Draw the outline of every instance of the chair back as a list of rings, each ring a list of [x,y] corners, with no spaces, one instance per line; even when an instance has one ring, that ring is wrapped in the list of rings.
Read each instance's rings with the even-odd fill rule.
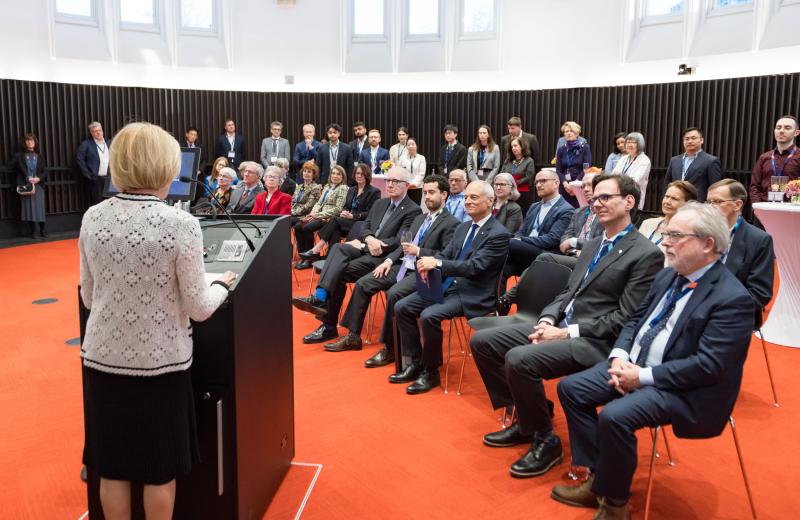
[[[537,260],[533,262],[520,279],[517,291],[517,299],[518,313],[538,316],[545,307],[553,301],[566,286],[572,271],[565,266],[556,263]]]

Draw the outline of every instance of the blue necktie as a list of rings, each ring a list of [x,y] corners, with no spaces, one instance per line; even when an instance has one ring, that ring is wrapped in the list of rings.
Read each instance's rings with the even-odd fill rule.
[[[457,259],[458,261],[464,260],[471,249],[472,244],[474,239],[475,233],[478,228],[478,224],[473,223],[463,246]],[[443,284],[443,291],[445,294],[447,290],[454,281],[454,277],[451,276],[446,279]]]
[[[673,283],[669,297],[662,310],[649,324],[649,328],[643,335],[639,343],[640,347],[640,351],[636,360],[636,366],[645,367],[650,350],[656,336],[665,328],[667,323],[674,311],[677,303],[690,289],[680,290],[690,281],[686,278],[679,275]]]
[[[412,243],[413,245],[418,246],[423,240],[432,222],[432,218],[430,214],[428,214],[418,232]],[[405,276],[409,268],[409,262],[411,262],[413,267],[413,255],[405,255],[402,260],[402,264],[398,272],[396,279],[397,282],[401,281]]]

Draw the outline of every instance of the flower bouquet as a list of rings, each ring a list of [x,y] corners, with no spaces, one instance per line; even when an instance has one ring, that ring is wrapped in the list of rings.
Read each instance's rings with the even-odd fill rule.
[[[389,160],[387,160],[380,164],[381,174],[386,175],[391,167],[393,163]]]
[[[786,185],[785,193],[793,204],[800,204],[800,179],[796,180],[789,181]]]

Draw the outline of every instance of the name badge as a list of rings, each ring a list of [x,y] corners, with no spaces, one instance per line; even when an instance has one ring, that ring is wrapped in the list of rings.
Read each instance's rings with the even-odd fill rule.
[[[228,154],[228,158],[232,159],[235,158],[235,153],[234,151],[230,151]]]
[[[278,157],[276,156],[271,156],[271,163],[273,163],[274,164],[277,160]]]
[[[571,181],[571,174],[566,172],[565,177],[567,181]]]

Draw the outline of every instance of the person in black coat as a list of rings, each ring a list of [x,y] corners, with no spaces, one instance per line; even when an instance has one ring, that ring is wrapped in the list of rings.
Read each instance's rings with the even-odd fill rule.
[[[102,125],[95,120],[87,126],[91,137],[81,143],[76,153],[76,162],[80,172],[89,183],[90,201],[92,205],[102,201],[105,179],[109,172],[110,150],[110,140],[105,138]]]
[[[705,152],[702,148],[704,141],[703,133],[697,127],[690,127],[683,131],[683,144],[685,153],[672,157],[668,166],[664,180],[664,189],[666,190],[670,183],[677,180],[684,180],[690,182],[696,189],[698,193],[698,201],[705,203],[708,187],[722,178],[720,159]]]
[[[41,237],[46,237],[45,226],[45,200],[44,185],[46,178],[45,165],[43,157],[39,152],[39,140],[32,132],[23,136],[21,143],[21,151],[16,153],[12,161],[13,168],[16,173],[16,183],[18,187],[23,187],[21,196],[21,221],[30,221],[30,232],[31,238],[36,238],[37,227]]]
[[[225,122],[224,131],[217,139],[215,149],[215,158],[222,157],[227,157],[230,167],[237,171],[241,163],[246,160],[246,142],[244,136],[236,132],[236,125],[233,119],[227,119]]]
[[[327,183],[329,174],[332,166],[338,165],[344,168],[347,177],[345,182],[352,187],[355,183],[353,179],[353,161],[352,152],[348,144],[340,141],[341,129],[340,125],[333,123],[328,125],[327,130],[328,142],[320,145],[316,153],[316,163],[320,169],[320,182],[323,186]]]
[[[443,128],[445,143],[440,151],[440,156],[439,173],[447,177],[451,171],[458,169],[466,170],[467,160],[467,150],[465,146],[457,141],[458,129],[456,126],[449,124]]]

